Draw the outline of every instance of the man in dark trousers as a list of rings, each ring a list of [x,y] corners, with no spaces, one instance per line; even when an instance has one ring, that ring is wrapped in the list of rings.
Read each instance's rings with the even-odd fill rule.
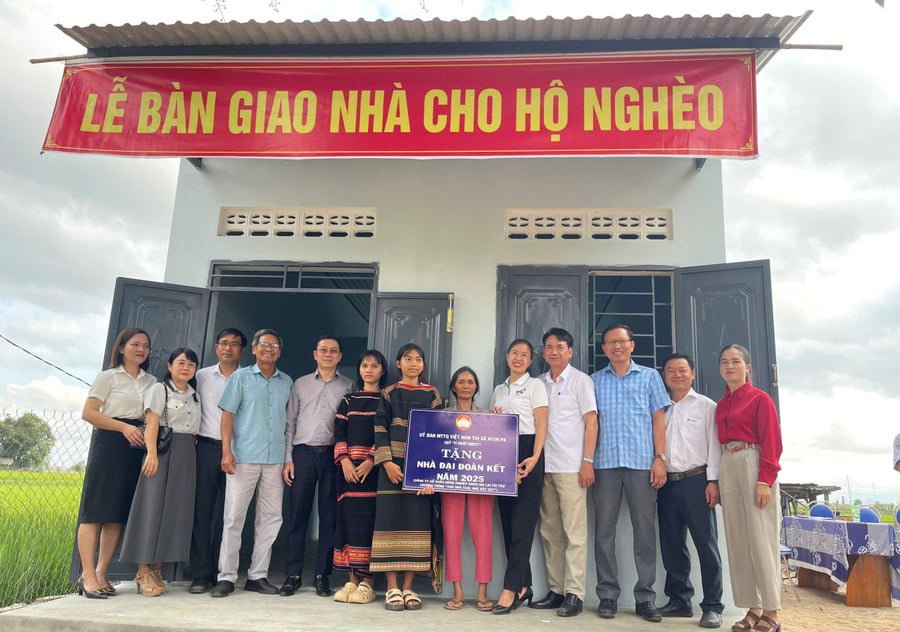
[[[225,488],[225,474],[222,470],[221,414],[218,403],[232,374],[239,368],[239,360],[247,341],[246,336],[238,329],[228,328],[221,331],[216,337],[215,350],[218,363],[196,371],[197,391],[201,404],[201,420],[200,431],[196,438],[196,486],[194,519],[190,558],[190,568],[193,580],[189,588],[189,593],[200,594],[207,592],[215,582],[219,547],[217,540],[221,537],[222,519],[222,509],[218,501]]]
[[[714,507],[719,501],[718,475],[721,452],[715,421],[716,404],[710,399],[695,392],[692,387],[695,376],[693,361],[685,354],[674,354],[665,361],[663,373],[673,404],[666,412],[666,455],[667,483],[658,491],[658,514],[661,555],[666,572],[665,591],[670,601],[659,610],[663,617],[692,617],[693,613],[691,602],[694,592],[690,577],[691,564],[686,542],[688,530],[698,553],[703,589],[701,628],[720,628],[722,618],[722,564],[717,542],[717,522]]]
[[[352,388],[352,379],[339,375],[337,368],[342,356],[339,340],[332,335],[319,337],[313,350],[313,357],[316,362],[316,371],[297,379],[293,386],[288,406],[285,434],[286,450],[283,477],[290,490],[291,519],[288,535],[286,562],[286,579],[279,592],[283,596],[293,595],[300,586],[308,528],[314,497],[318,488],[318,543],[315,565],[314,587],[317,595],[325,597],[331,595],[329,578],[333,559],[333,541],[336,519],[336,502],[334,448],[334,422],[336,411],[342,399]]]

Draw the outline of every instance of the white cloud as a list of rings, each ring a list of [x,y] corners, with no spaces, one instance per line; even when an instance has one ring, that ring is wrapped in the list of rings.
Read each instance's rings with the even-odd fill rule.
[[[23,411],[56,411],[81,412],[88,392],[88,387],[63,383],[58,377],[52,375],[45,378],[24,384],[7,384],[5,393],[0,394],[0,408],[5,410],[16,409]]]

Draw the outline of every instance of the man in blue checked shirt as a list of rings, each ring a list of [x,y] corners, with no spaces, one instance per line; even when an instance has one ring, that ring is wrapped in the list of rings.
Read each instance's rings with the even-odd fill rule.
[[[629,505],[633,531],[635,565],[638,577],[634,592],[636,614],[651,622],[661,622],[661,615],[655,605],[655,583],[657,550],[656,513],[657,492],[667,481],[665,462],[666,442],[665,411],[672,403],[657,370],[636,364],[631,358],[635,345],[631,329],[622,323],[607,327],[602,336],[603,350],[610,364],[592,375],[599,412],[600,437],[594,457],[595,483],[592,489],[595,512],[595,558],[597,573],[598,616],[613,619],[617,610],[617,601],[621,591],[617,576],[615,549],[616,527],[623,494]]]

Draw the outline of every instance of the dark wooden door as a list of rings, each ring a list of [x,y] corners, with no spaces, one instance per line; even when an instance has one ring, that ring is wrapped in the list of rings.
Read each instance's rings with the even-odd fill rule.
[[[583,371],[586,367],[587,330],[585,298],[587,294],[587,269],[583,267],[560,267],[500,266],[498,271],[497,314],[497,328],[494,383],[501,383],[508,375],[505,357],[507,347],[511,341],[521,337],[532,343],[537,353],[531,368],[532,376],[547,370],[540,351],[542,334],[552,327],[562,327],[572,334],[574,341],[574,352],[571,364]]]
[[[691,354],[697,366],[696,390],[715,400],[721,399],[725,386],[718,369],[718,354],[725,345],[735,343],[745,346],[751,353],[751,371],[753,384],[769,393],[778,406],[777,374],[770,269],[768,260],[706,266],[681,268],[675,272],[675,351]]]
[[[209,289],[124,278],[119,277],[116,282],[103,367],[108,366],[110,349],[118,332],[127,327],[140,327],[150,333],[151,345],[150,372],[160,378],[164,375],[168,358],[172,351],[180,347],[190,347],[202,355],[209,308]]]
[[[370,334],[374,347],[382,351],[388,360],[389,370],[389,383],[397,381],[399,377],[395,361],[396,354],[401,346],[409,342],[414,342],[423,348],[428,371],[428,383],[437,387],[446,400],[451,371],[452,333],[452,293],[378,293],[374,302]]]

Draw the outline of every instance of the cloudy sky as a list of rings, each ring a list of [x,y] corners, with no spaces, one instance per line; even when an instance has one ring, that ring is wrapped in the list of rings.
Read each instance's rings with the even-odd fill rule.
[[[753,161],[724,161],[728,260],[771,259],[785,452],[782,481],[839,485],[864,500],[900,501],[900,476],[891,470],[890,445],[900,426],[900,268],[894,255],[900,242],[900,86],[896,79],[900,48],[900,5],[888,0],[884,10],[872,0],[828,2],[782,0],[747,2],[629,2],[418,0],[341,1],[279,0],[277,14],[267,0],[227,0],[225,18],[231,20],[444,18],[571,17],[635,14],[799,14],[808,7],[816,10],[791,43],[844,45],[844,51],[789,50],[780,52],[759,75],[760,158]],[[115,276],[162,280],[178,161],[39,154],[62,71],[59,63],[31,65],[29,59],[83,53],[76,43],[58,32],[54,24],[73,25],[218,20],[212,0],[158,0],[151,2],[44,0],[0,0],[0,46],[5,86],[0,95],[0,203],[3,240],[0,249],[0,333],[89,382],[101,363]],[[0,340],[0,408],[80,410],[87,388]]]

